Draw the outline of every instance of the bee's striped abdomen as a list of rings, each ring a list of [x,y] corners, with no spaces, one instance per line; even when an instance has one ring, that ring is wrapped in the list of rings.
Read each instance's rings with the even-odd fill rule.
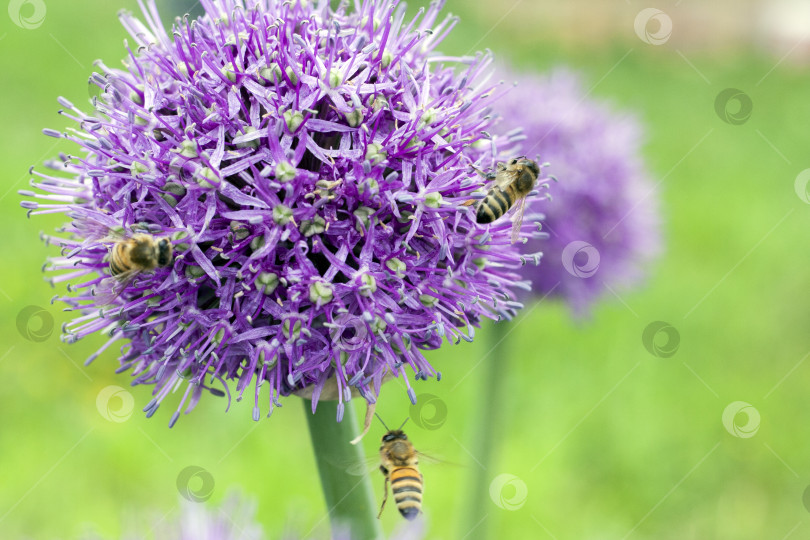
[[[414,467],[399,467],[393,469],[390,474],[392,492],[398,509],[405,519],[413,520],[421,511],[422,495],[422,477],[418,470]]]
[[[126,247],[125,243],[118,243],[113,246],[110,257],[110,267],[111,275],[115,276],[123,273],[129,269],[127,265],[124,262],[124,255],[122,252]]]
[[[494,186],[487,194],[483,200],[479,203],[476,213],[476,222],[484,224],[493,222],[505,214],[511,207],[514,203],[514,198],[513,191],[510,185],[505,191],[498,186]]]

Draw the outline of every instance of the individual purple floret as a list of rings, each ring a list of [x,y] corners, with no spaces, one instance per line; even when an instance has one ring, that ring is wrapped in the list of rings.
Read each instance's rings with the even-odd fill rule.
[[[420,351],[439,347],[442,341],[471,340],[480,318],[511,318],[519,307],[513,289],[529,287],[517,272],[522,258],[511,242],[508,217],[486,226],[475,223],[474,201],[487,181],[472,168],[490,169],[505,156],[496,152],[497,145],[512,146],[510,139],[489,136],[491,95],[500,88],[486,79],[489,56],[454,58],[432,52],[456,23],[451,16],[438,23],[439,3],[419,12],[415,21],[405,21],[405,5],[375,0],[358,0],[350,12],[343,3],[333,11],[328,1],[202,0],[206,15],[195,21],[177,19],[170,35],[163,29],[154,0],[144,0],[145,24],[125,12],[120,18],[132,37],[123,71],[101,64],[90,80],[101,92],[90,115],[60,97],[61,113],[78,124],[66,133],[45,129],[46,135],[72,140],[82,151],[46,164],[64,174],[33,172],[36,192],[22,191],[29,214],[64,212],[73,220],[62,229],[65,237],[45,237],[47,242],[62,247],[62,256],[48,260],[53,283],[67,282],[69,294],[60,298],[78,314],[64,329],[67,343],[101,332],[109,339],[91,359],[109,348],[120,349],[120,372],[131,371],[135,384],[154,385],[153,398],[143,410],[151,417],[169,394],[183,387],[170,426],[205,393],[252,394],[254,419],[259,420],[261,386],[271,413],[280,396],[311,389],[314,409],[327,379],[337,387],[339,421],[345,400],[354,394],[375,402],[384,376],[402,376],[412,401],[416,400],[407,373],[417,380],[438,375]],[[152,270],[108,276],[113,245],[136,234],[171,240],[172,258]],[[524,239],[538,228],[529,218],[523,224]]]
[[[611,106],[589,97],[577,74],[565,69],[558,69],[547,75],[500,73],[506,82],[516,81],[517,85],[493,106],[503,118],[495,130],[504,134],[516,126],[522,126],[526,138],[521,144],[521,152],[529,156],[539,154],[550,163],[548,172],[560,180],[550,188],[552,200],[543,204],[543,228],[550,238],[531,240],[529,250],[543,250],[542,266],[526,265],[523,275],[532,281],[532,294],[540,297],[548,295],[564,298],[576,314],[585,314],[592,302],[608,288],[615,290],[637,284],[643,275],[642,268],[660,252],[661,241],[658,196],[656,188],[647,173],[641,152],[642,130],[636,118],[628,113],[616,113]],[[534,210],[541,210],[535,201]]]

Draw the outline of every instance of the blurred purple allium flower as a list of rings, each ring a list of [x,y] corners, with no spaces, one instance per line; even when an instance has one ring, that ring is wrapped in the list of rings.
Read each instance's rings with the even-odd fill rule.
[[[62,256],[50,259],[47,270],[59,272],[51,282],[68,282],[69,295],[59,298],[81,315],[64,327],[67,343],[101,331],[110,339],[89,361],[116,342],[120,348],[120,372],[131,371],[136,384],[154,385],[153,398],[144,409],[151,417],[169,393],[186,384],[169,426],[196,404],[205,390],[231,396],[227,380],[235,380],[235,395],[253,394],[253,418],[259,420],[260,387],[267,386],[268,416],[283,395],[310,390],[314,408],[327,380],[341,402],[354,394],[375,401],[384,377],[403,376],[412,402],[416,400],[405,369],[417,380],[438,375],[419,350],[438,348],[442,341],[470,340],[481,318],[512,317],[517,309],[513,288],[529,288],[519,275],[520,255],[511,242],[508,218],[484,227],[475,223],[473,206],[463,205],[486,183],[471,167],[493,168],[499,139],[488,139],[491,86],[485,83],[489,56],[450,58],[432,52],[455,24],[453,17],[437,22],[441,4],[433,4],[413,21],[405,21],[405,5],[375,0],[357,0],[354,12],[319,1],[202,0],[206,15],[195,21],[177,19],[170,37],[162,26],[154,0],[145,1],[145,24],[125,12],[120,18],[133,39],[123,71],[99,63],[90,81],[102,90],[90,116],[61,97],[62,114],[79,124],[67,133],[45,130],[46,135],[75,141],[83,151],[46,164],[66,175],[36,173],[32,184],[42,192],[22,191],[29,214],[66,212],[73,220],[62,229],[67,238],[45,237],[48,243],[62,246]],[[108,274],[111,239],[136,232],[171,239],[175,256],[166,267],[138,274],[114,299],[104,292],[121,284]],[[537,227],[527,219],[526,236]]]
[[[560,67],[545,76],[507,72],[498,73],[504,80],[518,84],[493,106],[502,118],[496,130],[502,133],[521,125],[526,137],[520,150],[529,156],[539,154],[549,162],[548,172],[560,180],[550,188],[552,200],[543,205],[543,227],[550,238],[530,240],[530,251],[543,251],[542,266],[524,266],[524,276],[533,281],[532,294],[539,296],[551,295],[565,299],[576,314],[584,314],[606,287],[617,289],[634,285],[643,277],[643,267],[660,252],[661,239],[658,194],[647,173],[641,152],[642,130],[637,119],[629,114],[616,112],[608,104],[589,98],[578,74]],[[539,210],[535,201],[531,206]]]
[[[166,525],[158,524],[154,540],[262,540],[266,537],[261,526],[256,520],[257,505],[255,501],[236,496],[230,496],[217,509],[209,508],[203,503],[181,500],[180,517],[177,522]],[[132,538],[144,538],[140,534]]]
[[[262,525],[257,519],[257,504],[255,500],[231,493],[219,506],[212,506],[199,502],[192,502],[184,499],[180,500],[179,516],[175,512],[168,520],[164,511],[154,514],[161,517],[151,521],[141,516],[137,516],[138,527],[128,527],[129,531],[122,536],[122,540],[264,540],[268,537]],[[389,538],[393,540],[421,540],[424,536],[425,521],[420,519],[414,522],[407,522],[399,525]],[[354,540],[348,529],[338,526],[329,537],[332,540]],[[310,532],[305,536],[292,531],[279,536],[283,540],[296,540],[300,538],[318,538]],[[102,540],[103,537],[95,533],[88,533],[82,536],[83,540]],[[287,529],[296,530],[292,525],[287,525]]]

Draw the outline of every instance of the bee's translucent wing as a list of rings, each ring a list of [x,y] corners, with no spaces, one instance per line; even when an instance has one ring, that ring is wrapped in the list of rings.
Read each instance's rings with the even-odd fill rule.
[[[132,269],[117,275],[103,279],[94,290],[93,293],[97,300],[96,304],[100,306],[113,304],[117,298],[121,295],[129,284],[136,278],[139,273],[137,269]]]
[[[340,460],[328,457],[325,458],[330,465],[340,470],[344,471],[353,476],[363,476],[370,474],[379,469],[380,463],[380,458],[377,456],[369,456],[362,460]]]
[[[420,464],[431,464],[448,463],[444,459],[434,456],[436,455],[428,454],[420,451],[416,451],[418,456]]]
[[[516,171],[504,168],[499,170],[495,176],[494,183],[502,189],[504,189],[516,180],[517,175]]]
[[[524,196],[520,198],[516,205],[516,211],[513,220],[513,224],[511,234],[511,242],[515,243],[519,240],[520,232],[522,225],[523,217],[525,210],[527,197]]]

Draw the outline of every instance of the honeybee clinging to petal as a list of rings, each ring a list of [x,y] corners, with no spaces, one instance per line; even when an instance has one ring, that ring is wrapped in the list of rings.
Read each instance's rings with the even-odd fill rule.
[[[119,239],[113,246],[110,253],[110,271],[112,276],[119,277],[125,276],[129,273],[150,271],[160,267],[168,267],[172,261],[173,247],[168,238],[157,238],[147,233],[135,233],[131,237]]]
[[[487,179],[493,179],[494,183],[485,196],[476,207],[476,221],[481,224],[491,223],[506,214],[513,206],[517,205],[517,209],[514,217],[511,238],[512,243],[517,242],[519,235],[526,203],[526,198],[532,190],[540,173],[540,169],[537,163],[524,157],[512,158],[508,163],[497,163],[496,172],[485,175]]]
[[[159,267],[163,268],[170,266],[173,260],[173,247],[171,241],[165,237],[156,237],[148,233],[136,233],[129,236],[121,237],[120,235],[108,236],[105,240],[113,242],[108,258],[111,277],[103,280],[94,294],[99,297],[99,304],[111,304],[123,291],[130,282],[140,273],[152,271]]]
[[[380,517],[388,497],[388,484],[390,483],[397,507],[402,516],[409,520],[414,520],[421,511],[423,478],[418,468],[418,453],[403,431],[402,428],[407,420],[396,430],[389,430],[381,418],[377,415],[387,432],[382,438],[380,453],[381,462],[380,469],[385,477],[384,490],[384,496],[378,517]]]

